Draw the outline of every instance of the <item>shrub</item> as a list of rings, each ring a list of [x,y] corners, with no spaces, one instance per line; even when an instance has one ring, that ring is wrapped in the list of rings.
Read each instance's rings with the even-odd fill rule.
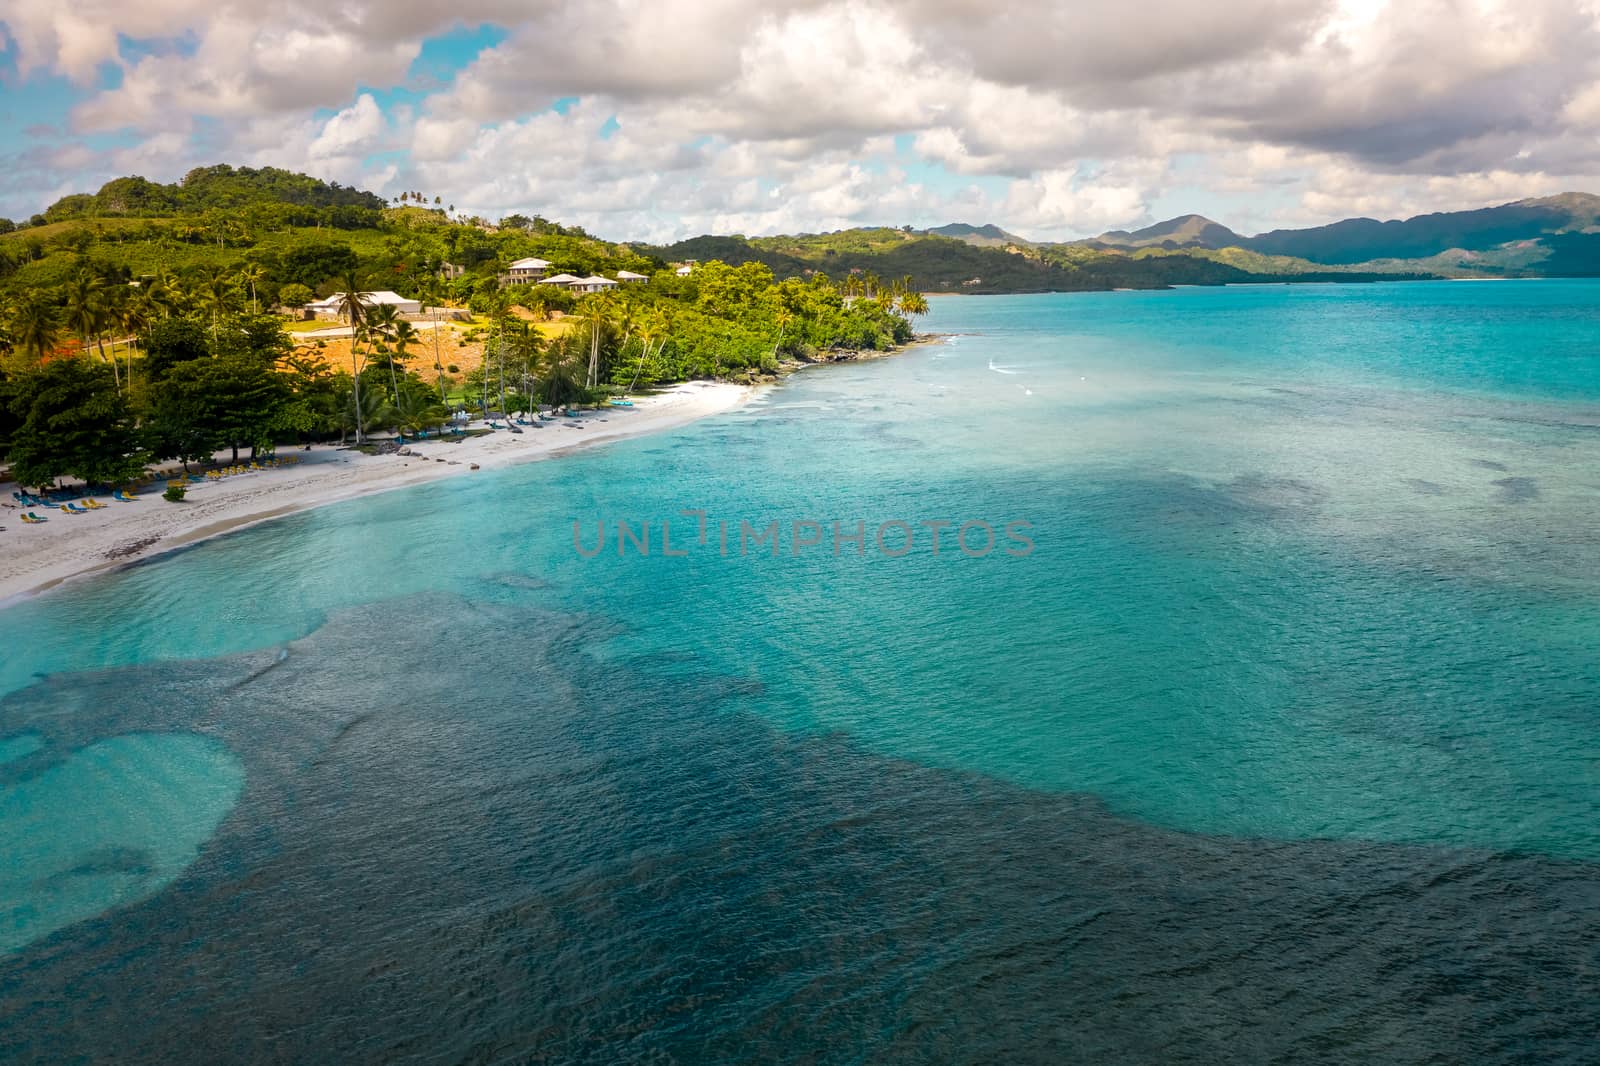
[[[187,487],[180,483],[169,483],[163,494],[163,499],[169,502],[182,502],[186,496]]]

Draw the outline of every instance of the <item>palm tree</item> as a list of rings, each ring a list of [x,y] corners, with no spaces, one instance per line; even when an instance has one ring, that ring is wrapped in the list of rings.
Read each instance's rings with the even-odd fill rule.
[[[909,289],[900,294],[897,300],[898,309],[902,315],[919,316],[929,313],[930,308],[926,297],[920,292],[913,289]]]
[[[490,319],[491,333],[483,348],[483,361],[481,367],[481,383],[480,398],[485,417],[489,415],[488,397],[491,368],[490,363],[491,351],[499,358],[502,382],[501,393],[503,398],[503,345],[506,316],[509,305],[508,297],[502,290],[486,296],[486,312]]]
[[[433,336],[433,343],[435,359],[436,379],[439,389],[441,404],[448,404],[444,380],[444,372],[440,354],[440,323],[438,317],[437,309],[434,309]]]
[[[400,396],[398,385],[398,370],[404,367],[408,347],[419,339],[419,334],[411,323],[403,318],[389,305],[379,305],[369,313],[369,329],[377,336],[391,375],[392,398],[398,403]]]
[[[782,344],[785,333],[794,320],[794,315],[786,309],[779,311],[776,317],[779,325],[779,331],[771,355],[772,362],[776,366],[777,356]]]
[[[12,324],[13,336],[20,350],[34,361],[38,362],[55,350],[59,342],[61,329],[60,316],[54,307],[46,303],[36,290],[30,290],[24,296]]]
[[[210,309],[212,319],[213,347],[217,346],[219,327],[219,315],[227,310],[232,291],[232,280],[224,270],[219,268],[211,271],[204,280],[200,296],[201,302]]]
[[[662,310],[651,308],[641,318],[638,330],[643,343],[636,368],[635,374],[629,386],[630,392],[635,388],[649,358],[651,343],[659,337],[664,347],[665,337],[670,329],[670,323]]]
[[[400,397],[396,376],[396,363],[403,367],[408,354],[408,347],[420,339],[420,335],[411,322],[397,317],[390,333],[392,348],[389,358],[392,383],[397,404]]]
[[[161,317],[169,317],[183,300],[180,283],[177,277],[169,272],[165,272],[143,287],[142,297],[152,313],[159,313]]]
[[[151,318],[148,301],[130,299],[121,306],[118,324],[127,336],[127,357],[128,387],[131,394],[133,387],[133,356],[139,333],[149,326]]]
[[[364,442],[365,427],[382,427],[395,414],[393,405],[380,392],[361,395],[357,390],[350,393],[357,429],[358,445]]]
[[[579,380],[578,350],[573,332],[561,336],[547,349],[543,375],[546,398],[551,404],[559,406],[575,398],[580,391]]]
[[[368,305],[363,296],[355,270],[350,270],[344,276],[344,290],[340,295],[338,306],[339,313],[349,321],[352,332],[351,342],[354,407],[358,445],[364,442],[363,408],[360,395],[360,326],[368,311]]]
[[[259,264],[249,263],[240,271],[239,280],[248,286],[251,295],[252,313],[258,313],[257,294],[257,284],[265,278],[265,271]]]
[[[401,320],[392,304],[378,304],[368,310],[366,324],[369,336],[387,363],[391,374],[392,398],[398,402],[399,394],[392,352],[388,344]]]
[[[127,303],[126,290],[119,285],[102,286],[98,299],[93,303],[97,312],[98,329],[93,340],[96,352],[103,363],[109,363],[113,369],[114,380],[120,391],[122,384],[116,350],[123,306]]]
[[[448,416],[445,406],[436,402],[430,397],[407,392],[394,406],[394,414],[402,429],[411,432],[414,436],[429,427],[442,425]]]
[[[598,385],[601,344],[606,322],[612,313],[615,297],[610,293],[597,293],[586,298],[587,317],[590,327],[590,355],[586,381],[587,388],[593,389]]]
[[[79,336],[86,351],[92,343],[100,348],[101,359],[105,361],[103,346],[99,345],[102,332],[107,324],[107,317],[104,305],[104,280],[86,271],[81,271],[65,285],[67,326]],[[113,361],[114,375],[120,390],[120,376]]]

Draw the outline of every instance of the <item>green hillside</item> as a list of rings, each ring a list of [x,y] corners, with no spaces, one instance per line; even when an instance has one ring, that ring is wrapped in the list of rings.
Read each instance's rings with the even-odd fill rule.
[[[741,237],[701,237],[650,250],[666,260],[719,259],[730,263],[763,262],[779,277],[792,276],[865,274],[910,279],[913,286],[927,292],[999,293],[1161,288],[1176,285],[1210,285],[1270,281],[1298,282],[1432,276],[1426,271],[1389,271],[1335,270],[1302,261],[1245,254],[1232,249],[1226,254],[1193,249],[1180,252],[1150,249],[1135,253],[1083,244],[1012,244],[996,248],[988,228],[964,227],[972,232],[956,238],[895,229],[856,229],[824,234],[749,239]]]
[[[1575,192],[1466,211],[1432,213],[1398,220],[1347,219],[1319,227],[1277,230],[1247,238],[1199,215],[1182,216],[1134,232],[1112,231],[1078,245],[1097,251],[1157,248],[1230,263],[1255,272],[1354,272],[1367,274],[1424,273],[1455,277],[1591,276],[1600,273],[1600,196]]]
[[[216,166],[196,169],[175,185],[161,185],[138,178],[117,178],[95,193],[66,196],[29,223],[0,235],[0,295],[54,288],[85,269],[110,280],[176,279],[198,284],[214,274],[258,268],[257,297],[267,305],[276,302],[283,287],[294,283],[325,294],[353,268],[365,287],[394,290],[436,302],[466,302],[498,291],[497,276],[510,261],[531,255],[551,260],[557,269],[581,275],[625,269],[648,274],[664,265],[648,256],[541,219],[512,216],[496,226],[449,217],[444,207],[425,206],[423,194],[406,194],[403,205],[388,206],[381,197],[284,171]],[[465,276],[446,279],[442,267],[446,262],[465,268]]]

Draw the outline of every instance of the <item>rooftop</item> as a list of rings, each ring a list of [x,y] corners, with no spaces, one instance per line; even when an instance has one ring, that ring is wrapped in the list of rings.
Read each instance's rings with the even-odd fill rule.
[[[375,305],[411,303],[417,303],[415,299],[404,297],[392,291],[383,290],[357,294],[363,303]],[[344,297],[344,292],[338,292],[306,305],[314,307],[330,307],[338,304]]]

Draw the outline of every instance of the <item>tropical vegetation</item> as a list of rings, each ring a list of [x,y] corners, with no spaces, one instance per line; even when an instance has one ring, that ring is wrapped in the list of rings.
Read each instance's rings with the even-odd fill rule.
[[[597,402],[613,392],[694,378],[753,379],[842,350],[886,349],[911,339],[911,320],[928,308],[912,277],[886,282],[866,271],[808,272],[779,280],[764,263],[701,261],[683,276],[650,250],[610,243],[538,217],[460,218],[436,196],[411,191],[392,201],[278,169],[202,167],[174,185],[118,178],[94,194],[68,196],[0,238],[0,457],[23,485],[44,486],[64,477],[109,484],[133,477],[152,460],[206,461],[218,451],[262,450],[290,442],[337,439],[365,445],[374,434],[428,433],[462,407],[485,415],[529,410],[536,405]],[[508,264],[530,255],[577,276],[630,270],[649,279],[588,295],[539,284],[504,284]],[[307,300],[333,295],[347,335],[333,360],[318,341],[297,344],[289,328]],[[443,358],[438,338],[462,315],[482,354],[464,373]],[[416,322],[361,294],[394,289],[448,312]]]

